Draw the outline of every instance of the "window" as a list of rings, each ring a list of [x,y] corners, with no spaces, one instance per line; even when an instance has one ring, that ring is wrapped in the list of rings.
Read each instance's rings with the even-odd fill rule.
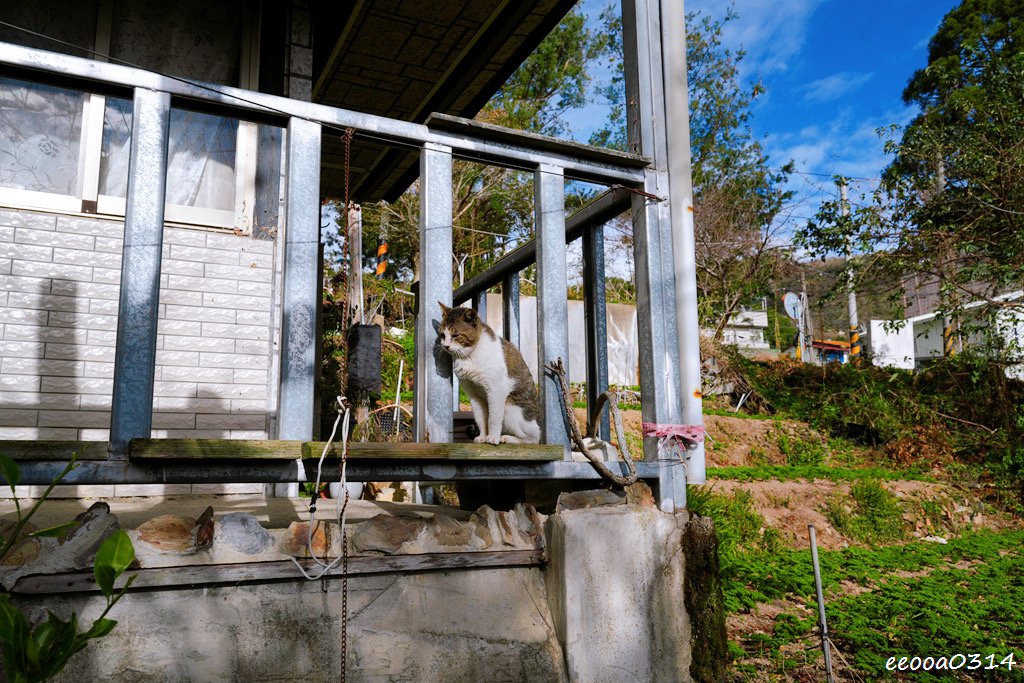
[[[0,77],[0,204],[37,209],[124,215],[131,132],[132,101]],[[252,25],[241,2],[208,3],[196,0],[177,3],[173,11],[157,13],[142,0],[118,0],[99,4],[95,49],[148,69],[203,80],[251,86],[250,54],[256,49],[254,40],[243,40],[243,27]],[[256,124],[175,108],[170,116],[165,218],[171,222],[250,230],[255,196]],[[167,27],[168,39],[161,41],[152,40],[153,27]]]

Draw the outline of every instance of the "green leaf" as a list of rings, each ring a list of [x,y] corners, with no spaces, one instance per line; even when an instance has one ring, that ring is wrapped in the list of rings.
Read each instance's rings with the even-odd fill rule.
[[[96,621],[88,631],[81,635],[85,640],[106,636],[116,625],[117,621],[116,620],[101,618]]]
[[[20,480],[20,470],[17,464],[7,456],[0,454],[0,472],[12,490],[13,490]]]
[[[77,527],[80,523],[76,519],[68,522],[30,533],[29,536],[38,538],[49,537],[62,537]]]
[[[7,594],[0,594],[0,641],[15,648],[21,648],[28,633],[27,623],[21,612],[11,604]]]
[[[116,578],[122,574],[135,558],[134,548],[128,536],[124,531],[119,529],[105,539],[98,550],[95,561],[94,570],[96,581],[105,595],[110,596],[113,592],[113,585]]]

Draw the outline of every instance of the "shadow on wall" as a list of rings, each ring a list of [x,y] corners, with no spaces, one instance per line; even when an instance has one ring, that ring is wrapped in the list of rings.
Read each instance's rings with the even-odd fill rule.
[[[119,287],[117,283],[94,283],[59,278],[65,266],[53,264],[37,273],[54,278],[7,274],[0,297],[0,330],[0,440],[66,440],[103,441],[108,439],[113,381]],[[170,351],[161,349],[169,335],[161,335],[158,342],[152,437],[157,438],[191,438],[266,439],[272,416],[267,411],[268,368],[253,368],[249,357],[219,362],[242,367],[200,368],[200,350],[178,350],[183,344],[179,338]],[[94,497],[120,495],[165,495],[195,493],[260,493],[263,485],[201,484],[173,484],[169,485],[61,486],[54,490],[55,497]],[[24,254],[46,256],[13,244],[4,254],[20,259]],[[45,487],[19,486],[18,496],[38,496]],[[0,497],[11,497],[8,489],[1,490]],[[235,340],[225,338],[224,342],[234,348]],[[18,260],[16,266],[34,263]],[[253,383],[236,384],[237,378]]]

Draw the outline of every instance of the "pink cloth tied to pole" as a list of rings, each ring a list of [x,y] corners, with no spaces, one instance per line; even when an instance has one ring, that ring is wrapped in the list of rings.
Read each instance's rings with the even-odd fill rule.
[[[700,425],[666,424],[649,423],[643,422],[642,431],[645,437],[658,437],[659,450],[670,452],[678,446],[682,452],[693,448],[703,440],[705,433],[705,428]]]

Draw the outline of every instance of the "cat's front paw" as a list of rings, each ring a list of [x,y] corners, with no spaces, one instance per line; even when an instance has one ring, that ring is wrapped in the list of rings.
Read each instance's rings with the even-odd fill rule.
[[[475,438],[474,441],[476,443],[485,443],[493,445],[498,445],[500,442],[500,436],[484,436],[482,435]]]

